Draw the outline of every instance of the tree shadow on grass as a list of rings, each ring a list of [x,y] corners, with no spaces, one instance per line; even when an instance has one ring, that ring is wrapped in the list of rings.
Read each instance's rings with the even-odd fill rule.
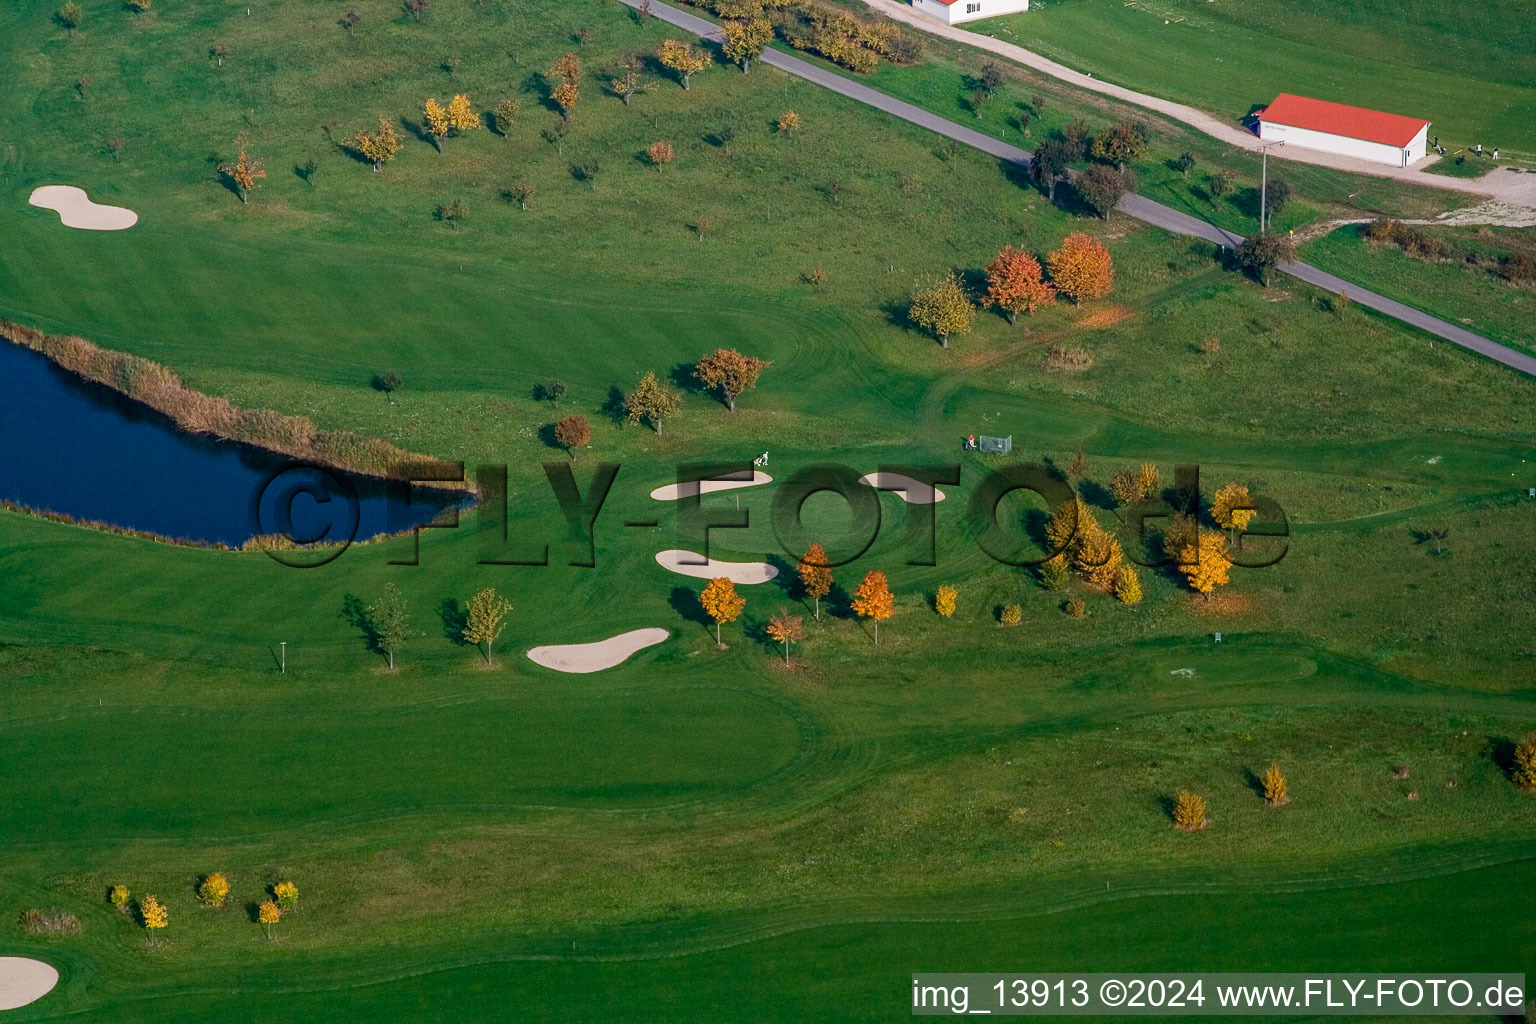
[[[547,423],[540,426],[537,431],[538,439],[548,447],[568,455],[569,451],[556,439],[554,423]]]
[[[674,587],[669,596],[669,604],[676,613],[686,621],[697,623],[714,639],[713,621],[704,610],[698,594],[690,587],[680,585]]]
[[[797,564],[792,564],[779,554],[768,554],[765,558],[765,562],[776,570],[777,574],[771,582],[789,599],[803,602],[806,598],[804,587],[799,577]]]
[[[611,386],[604,402],[600,408],[601,412],[616,424],[623,424],[628,422],[628,416],[625,406],[625,396],[622,390],[616,386]]]
[[[379,634],[371,618],[367,606],[358,595],[349,593],[344,596],[342,606],[342,616],[363,633],[367,649],[373,653],[382,653]]]
[[[438,609],[445,637],[458,646],[464,646],[468,643],[464,638],[463,634],[468,622],[467,612],[461,607],[457,598],[444,598]]]
[[[668,378],[672,385],[689,394],[703,394],[707,389],[695,374],[697,363],[693,362],[675,364],[668,372]]]
[[[1243,772],[1245,784],[1255,795],[1262,799],[1265,798],[1265,789],[1262,777],[1250,769],[1245,768]]]
[[[1508,778],[1512,778],[1514,767],[1514,757],[1517,744],[1513,739],[1501,736],[1488,736],[1485,751],[1489,760]]]
[[[1117,503],[1112,494],[1101,484],[1095,481],[1085,479],[1079,482],[1077,489],[1079,494],[1085,502],[1091,506],[1105,510],[1112,511],[1117,507]]]

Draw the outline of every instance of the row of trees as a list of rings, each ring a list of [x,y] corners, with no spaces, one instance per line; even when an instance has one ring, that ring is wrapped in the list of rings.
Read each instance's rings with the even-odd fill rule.
[[[736,400],[742,394],[755,387],[764,369],[771,365],[770,361],[745,355],[734,349],[718,349],[698,360],[693,375],[705,388],[716,392],[732,414],[736,411]],[[659,436],[663,432],[663,422],[678,413],[683,398],[680,392],[657,379],[655,372],[647,371],[623,400],[623,408],[631,423],[648,422]]]
[[[108,890],[108,902],[121,913],[126,914],[134,911],[151,944],[156,943],[158,933],[167,928],[170,922],[170,910],[153,894],[146,894],[135,902],[128,886],[118,884]],[[299,902],[299,889],[291,880],[282,880],[270,886],[256,909],[256,918],[270,941],[274,929],[284,914],[297,910]],[[227,876],[219,871],[202,876],[196,888],[197,899],[205,907],[212,909],[222,908],[226,904],[231,891]]]
[[[363,624],[373,644],[386,658],[389,669],[394,670],[396,656],[405,646],[410,636],[408,603],[397,585],[390,582],[385,584],[381,596],[367,608]],[[485,588],[474,595],[468,602],[459,634],[463,641],[478,648],[485,658],[488,665],[493,664],[493,645],[505,629],[507,616],[513,607],[492,588]]]
[[[894,599],[887,577],[882,571],[872,570],[867,573],[854,592],[850,606],[856,615],[873,623],[873,642],[879,645],[879,624],[894,614]],[[726,576],[710,580],[701,593],[700,602],[705,612],[716,624],[717,644],[722,644],[721,626],[737,619],[745,608],[745,599],[739,595],[732,580]],[[820,621],[820,602],[831,590],[834,580],[824,547],[814,542],[799,562],[798,571],[806,595],[815,600],[815,618]],[[803,621],[781,609],[768,626],[768,634],[784,645],[787,662],[790,644],[803,638]]]
[[[1007,246],[984,269],[986,289],[975,301],[956,274],[916,284],[910,298],[908,316],[913,323],[933,334],[942,347],[947,347],[949,336],[970,333],[977,305],[999,308],[1011,324],[1016,324],[1020,313],[1030,315],[1053,302],[1059,293],[1077,304],[1109,294],[1113,290],[1114,272],[1112,256],[1103,244],[1081,232],[1066,236],[1059,249],[1049,254],[1045,266],[1025,249]]]

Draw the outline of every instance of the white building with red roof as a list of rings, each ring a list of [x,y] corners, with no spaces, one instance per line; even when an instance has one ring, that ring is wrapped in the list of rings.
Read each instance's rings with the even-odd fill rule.
[[[1429,122],[1422,119],[1282,93],[1259,114],[1259,138],[1406,168],[1426,156]]]
[[[948,24],[955,24],[974,20],[1027,11],[1029,7],[1029,0],[912,0],[913,8]]]

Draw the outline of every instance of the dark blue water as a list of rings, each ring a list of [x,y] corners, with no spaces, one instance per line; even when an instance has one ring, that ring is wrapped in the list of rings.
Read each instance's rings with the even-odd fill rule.
[[[293,469],[293,460],[246,446],[179,432],[170,420],[101,386],[81,380],[28,349],[0,340],[0,498],[40,509],[175,538],[239,545],[257,533],[286,533],[299,542],[346,540],[355,527],[355,540],[404,530],[431,521],[442,509],[463,500],[454,493],[386,484],[378,479],[326,471]]]

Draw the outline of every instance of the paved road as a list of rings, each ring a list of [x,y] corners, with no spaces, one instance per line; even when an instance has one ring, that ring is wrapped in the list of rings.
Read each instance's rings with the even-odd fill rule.
[[[1153,110],[1184,123],[1220,141],[1249,150],[1256,150],[1261,142],[1252,132],[1196,108],[1106,82],[1014,44],[974,30],[947,25],[914,10],[902,0],[864,0],[867,6],[882,15],[924,32],[990,52],[1078,87]],[[1423,169],[1436,161],[1427,159],[1410,168],[1393,167],[1344,156],[1289,146],[1270,150],[1272,158],[1319,165],[1355,173],[1395,179],[1425,187],[1486,196],[1528,208],[1536,206],[1536,176],[1498,169],[1472,180],[1428,173]]]
[[[939,116],[789,54],[770,49],[761,56],[761,62],[1008,162],[1027,165],[1031,158],[1030,152]],[[1344,291],[1353,303],[1369,308],[1536,378],[1536,358],[1515,350],[1301,262],[1289,262],[1280,267],[1283,272],[1336,294]],[[1174,233],[1201,238],[1217,245],[1235,247],[1244,239],[1201,219],[1132,193],[1125,193],[1117,207],[1128,216]],[[716,25],[702,18],[651,0],[652,15],[692,34],[717,42],[721,39]],[[618,0],[637,9],[644,0]]]

